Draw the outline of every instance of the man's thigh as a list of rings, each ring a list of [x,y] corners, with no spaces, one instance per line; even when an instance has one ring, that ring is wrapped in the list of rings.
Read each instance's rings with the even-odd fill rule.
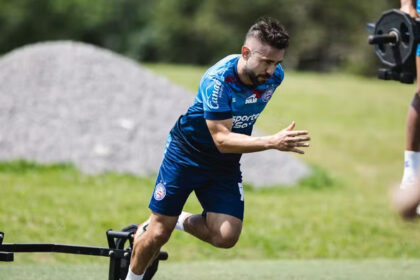
[[[204,210],[203,215],[209,212],[224,214],[235,217],[241,221],[243,220],[244,206],[244,196],[242,184],[242,179],[240,170],[239,169],[229,174],[223,173],[219,173],[209,174],[207,184],[196,189],[195,190],[196,195]]]
[[[165,157],[161,165],[156,181],[154,191],[149,204],[149,208],[156,213],[168,216],[179,216],[187,199],[190,194],[197,186],[201,186],[207,184],[207,178],[205,172],[196,167],[186,166],[178,163]]]

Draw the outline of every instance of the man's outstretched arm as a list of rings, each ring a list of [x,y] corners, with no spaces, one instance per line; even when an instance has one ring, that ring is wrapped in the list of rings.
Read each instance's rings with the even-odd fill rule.
[[[233,123],[233,119],[227,119],[225,120],[206,120],[210,133],[217,148],[221,153],[248,153],[261,151],[271,149],[276,149],[282,151],[288,151],[302,154],[305,152],[298,148],[305,147],[309,147],[310,136],[309,138],[307,130],[294,131],[295,124],[294,122],[286,128],[273,135],[267,136],[257,137],[231,132]]]

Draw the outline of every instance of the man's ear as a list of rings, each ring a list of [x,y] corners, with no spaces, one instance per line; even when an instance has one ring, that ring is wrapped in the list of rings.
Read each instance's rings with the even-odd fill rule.
[[[247,60],[251,54],[251,50],[247,47],[246,46],[242,46],[241,52],[242,56],[245,60]]]

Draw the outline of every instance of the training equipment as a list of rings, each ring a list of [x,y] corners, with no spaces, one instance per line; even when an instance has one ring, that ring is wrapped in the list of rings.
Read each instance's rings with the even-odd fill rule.
[[[374,49],[376,54],[380,60],[388,68],[380,68],[378,72],[378,78],[386,80],[396,80],[405,83],[413,83],[416,75],[415,57],[417,46],[420,40],[419,21],[412,18],[407,14],[394,8],[393,10],[385,11],[376,22],[367,24],[367,31],[372,34],[368,38],[369,44],[374,45]]]
[[[108,280],[125,280],[128,271],[133,244],[133,237],[138,227],[137,223],[126,227],[119,231],[108,230],[106,233],[109,248],[97,247],[74,245],[34,243],[26,244],[3,244],[4,233],[0,231],[0,261],[11,262],[14,260],[14,253],[26,252],[24,253],[41,252],[63,253],[110,257],[109,274]],[[161,251],[150,267],[146,270],[143,280],[151,280],[158,268],[159,261],[168,259],[168,253]]]

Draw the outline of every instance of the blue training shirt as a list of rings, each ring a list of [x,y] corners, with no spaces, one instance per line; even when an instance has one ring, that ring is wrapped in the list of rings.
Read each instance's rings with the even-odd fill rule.
[[[216,120],[233,119],[232,132],[251,135],[254,124],[284,77],[283,68],[278,64],[273,75],[263,84],[252,88],[245,85],[241,82],[237,73],[237,65],[240,55],[229,55],[207,70],[200,82],[197,94],[192,105],[185,114],[181,116],[171,131],[168,142],[174,141],[176,147],[167,149],[166,156],[182,164],[206,168],[231,170],[238,167],[241,154],[220,153],[216,147],[206,124],[206,120]]]

